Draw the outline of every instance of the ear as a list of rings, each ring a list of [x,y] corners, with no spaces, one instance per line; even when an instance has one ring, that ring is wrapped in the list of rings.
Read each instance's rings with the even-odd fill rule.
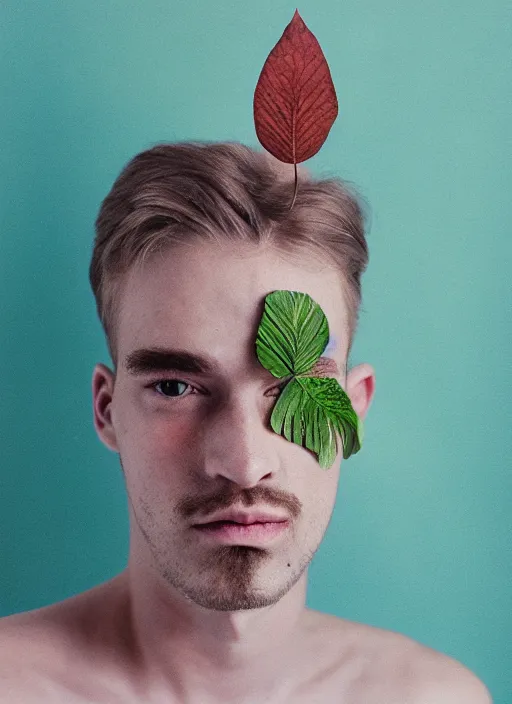
[[[115,377],[113,373],[109,368],[102,364],[97,364],[94,369],[92,380],[93,412],[94,425],[99,438],[108,448],[115,452],[119,451],[112,419],[112,403],[115,381]]]
[[[373,399],[375,388],[375,371],[372,366],[367,363],[362,363],[352,368],[347,375],[346,392],[350,399],[353,407],[359,417],[364,420]]]

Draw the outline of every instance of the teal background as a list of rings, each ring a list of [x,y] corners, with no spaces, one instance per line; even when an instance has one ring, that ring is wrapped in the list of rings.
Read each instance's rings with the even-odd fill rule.
[[[317,175],[337,174],[355,183],[371,205],[369,268],[363,279],[364,298],[360,326],[349,365],[367,361],[376,369],[376,395],[365,424],[365,447],[343,466],[337,505],[324,541],[311,566],[308,604],[313,608],[401,632],[462,661],[486,682],[497,704],[512,704],[511,422],[511,149],[512,7],[508,0],[383,3],[379,0],[303,1],[298,10],[326,53],[339,98],[340,114],[322,151],[306,165]],[[252,115],[252,96],[262,64],[293,15],[295,4],[281,0],[234,2],[135,0],[25,2],[4,0],[0,6],[0,386],[0,615],[36,608],[82,591],[124,569],[127,557],[128,517],[119,459],[98,441],[92,424],[91,375],[96,361],[110,363],[87,278],[96,211],[120,169],[134,154],[158,142],[191,139],[238,140],[257,147]]]

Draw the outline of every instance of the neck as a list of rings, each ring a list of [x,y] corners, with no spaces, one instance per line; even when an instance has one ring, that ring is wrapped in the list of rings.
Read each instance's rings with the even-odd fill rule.
[[[123,596],[125,617],[129,622],[131,660],[135,661],[136,682],[144,682],[146,701],[159,701],[159,696],[186,702],[200,701],[204,704],[281,701],[293,684],[283,673],[290,672],[291,663],[296,668],[300,645],[308,622],[309,612],[305,607],[307,571],[283,597],[270,606],[236,612],[208,610],[188,599],[150,570],[140,571],[133,561],[119,577]]]

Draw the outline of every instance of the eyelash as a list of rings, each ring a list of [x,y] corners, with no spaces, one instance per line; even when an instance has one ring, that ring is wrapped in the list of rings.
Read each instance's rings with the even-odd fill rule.
[[[168,382],[175,382],[183,384],[198,391],[196,387],[189,383],[179,378],[175,377],[167,377],[153,382],[145,387],[151,389],[159,396],[169,400],[175,400],[196,394],[184,394],[174,397],[166,395],[158,391],[156,387],[161,384]],[[288,382],[288,380],[280,384],[275,387],[277,390],[278,388],[280,393],[284,388]]]
[[[160,384],[168,382],[174,382],[183,384],[189,387],[193,388],[197,391],[196,387],[181,379],[173,377],[167,377],[169,378],[160,379],[148,385],[147,389],[148,388],[152,389],[156,394],[166,399],[175,400],[191,394],[184,394],[174,397],[166,395],[158,391],[156,387]]]

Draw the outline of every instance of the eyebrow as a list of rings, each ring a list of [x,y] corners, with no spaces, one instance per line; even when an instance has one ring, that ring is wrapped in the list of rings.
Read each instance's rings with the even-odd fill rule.
[[[125,360],[125,366],[128,372],[134,376],[154,372],[177,371],[191,373],[208,374],[212,374],[218,371],[218,365],[208,358],[204,356],[180,350],[154,347],[138,349],[128,354]]]
[[[131,375],[138,376],[155,372],[164,372],[173,371],[211,375],[219,372],[219,367],[214,361],[203,355],[196,354],[181,350],[156,347],[138,349],[128,354],[125,360],[125,367]],[[338,365],[334,359],[327,357],[320,357],[315,367],[318,372],[318,376],[326,376],[330,374],[340,375]]]

